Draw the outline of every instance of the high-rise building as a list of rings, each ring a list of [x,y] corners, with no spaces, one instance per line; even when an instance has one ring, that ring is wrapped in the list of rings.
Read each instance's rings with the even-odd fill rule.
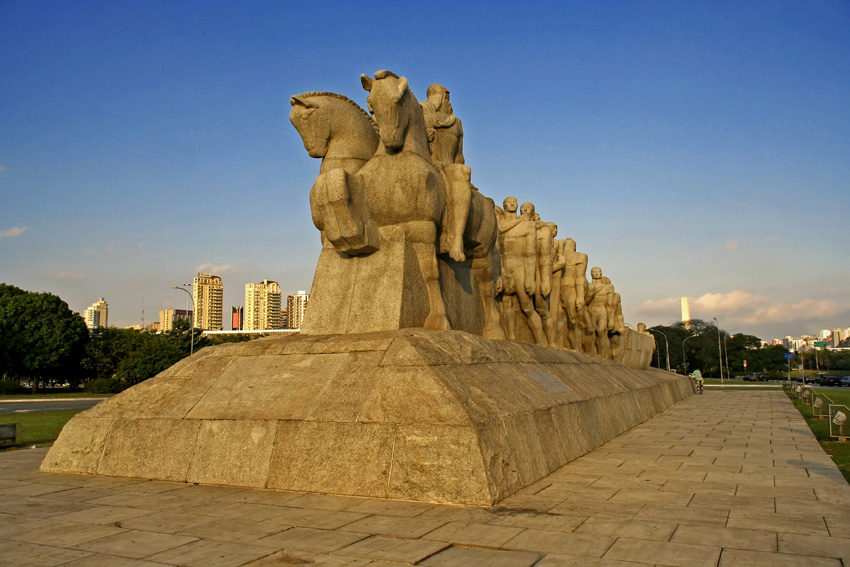
[[[288,296],[287,301],[288,324],[288,328],[293,329],[301,329],[309,300],[309,295],[304,290],[300,290],[294,295]]]
[[[832,346],[837,347],[844,337],[841,329],[837,328],[832,330]]]
[[[690,323],[691,319],[689,307],[689,297],[681,297],[681,303],[682,323],[686,329],[690,329]]]
[[[244,308],[241,306],[232,306],[231,313],[231,326],[232,330],[243,330],[244,318]]]
[[[103,297],[101,298],[85,310],[84,315],[85,323],[90,330],[101,327],[107,327],[108,321],[108,306]]]
[[[159,322],[158,331],[165,332],[173,330],[175,320],[181,319],[190,320],[193,312],[189,310],[171,309],[166,309],[162,310],[159,310]]]
[[[265,279],[259,283],[249,283],[245,285],[244,330],[256,330],[277,329],[281,328],[280,318],[281,304],[281,292],[279,283]]]
[[[286,307],[282,307],[281,312],[281,328],[286,329],[290,329],[289,325],[288,308]]]
[[[195,311],[194,322],[194,327],[203,330],[223,330],[222,322],[223,318],[223,285],[220,277],[205,273],[198,273],[193,282],[193,295]]]

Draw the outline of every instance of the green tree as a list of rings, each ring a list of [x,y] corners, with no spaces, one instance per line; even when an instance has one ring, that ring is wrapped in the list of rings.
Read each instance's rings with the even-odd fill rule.
[[[118,379],[131,385],[136,384],[154,376],[168,368],[189,354],[182,350],[179,344],[166,335],[157,335],[149,333],[140,333],[143,337],[142,344],[120,362],[115,375]]]
[[[90,376],[96,379],[109,379],[114,377],[122,361],[143,345],[144,339],[141,332],[133,329],[120,329],[112,327],[94,329],[91,333],[91,340],[87,346],[86,355],[82,362],[83,366],[88,372]]]
[[[48,378],[77,378],[83,373],[80,365],[89,337],[88,330],[81,316],[73,312],[59,297],[49,293],[28,292],[3,283],[0,292],[0,342],[3,352],[0,356],[5,371],[32,379],[33,394],[37,391],[38,380]]]

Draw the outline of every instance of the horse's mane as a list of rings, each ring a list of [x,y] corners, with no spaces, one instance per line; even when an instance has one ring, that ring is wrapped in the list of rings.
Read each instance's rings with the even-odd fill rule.
[[[319,96],[325,96],[330,97],[344,101],[351,105],[361,113],[371,122],[373,122],[372,116],[355,102],[347,97],[338,93],[318,91],[312,91],[310,92],[306,92],[295,96],[299,98],[303,97],[304,98]]]

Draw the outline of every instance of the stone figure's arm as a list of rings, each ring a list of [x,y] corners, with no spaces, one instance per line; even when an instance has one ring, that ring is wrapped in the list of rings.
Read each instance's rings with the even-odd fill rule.
[[[552,272],[554,273],[565,268],[566,264],[566,258],[563,252],[563,241],[558,241],[560,242],[556,242],[556,251],[555,256],[552,267]]]
[[[586,304],[586,281],[583,277],[576,280],[575,284],[576,288],[576,297],[575,301],[577,310],[580,310],[584,308]]]
[[[540,283],[540,291],[544,297],[548,297],[551,292],[551,277],[548,276],[553,272],[552,265],[552,248],[553,240],[551,233],[547,228],[543,230],[544,237],[538,241],[538,259],[540,271],[542,279]]]
[[[463,132],[461,120],[457,118],[458,132],[459,130],[458,139],[457,153],[455,159],[455,163],[460,164],[465,164],[463,153]]]
[[[608,326],[609,330],[615,329],[616,323],[615,296],[615,294],[613,290],[613,286],[609,286],[608,293],[606,299],[606,309],[608,321]]]
[[[534,222],[532,221],[526,224],[527,230],[525,236],[525,253],[523,257],[523,266],[525,274],[525,291],[530,295],[535,294],[537,287],[537,247],[536,228]],[[528,220],[527,216],[524,220]]]
[[[523,219],[522,217],[506,218],[503,216],[498,218],[498,222],[499,228],[500,233],[504,233],[519,224]]]

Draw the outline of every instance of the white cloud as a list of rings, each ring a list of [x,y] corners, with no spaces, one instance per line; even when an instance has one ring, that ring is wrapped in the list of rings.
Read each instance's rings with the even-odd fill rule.
[[[729,251],[737,249],[739,244],[739,240],[737,239],[732,239],[728,241],[727,241],[725,245],[725,250]]]
[[[228,264],[221,265],[217,265],[210,263],[204,263],[195,268],[195,272],[202,272],[220,276],[228,274],[235,274],[244,271],[244,268],[239,267]]]
[[[691,317],[710,321],[714,317],[718,317],[723,328],[729,328],[737,326],[753,327],[800,321],[811,321],[834,318],[837,314],[850,310],[850,302],[841,302],[830,299],[819,299],[803,298],[793,302],[783,301],[744,290],[734,290],[723,293],[707,293],[699,297],[689,299]],[[644,301],[633,310],[634,315],[640,318],[667,322],[678,320],[680,312],[680,297]]]
[[[57,270],[47,274],[50,278],[59,280],[74,281],[79,281],[85,279],[85,275],[80,273],[69,271],[61,270]]]
[[[22,234],[28,228],[24,227],[13,227],[13,228],[5,230],[0,231],[0,238],[16,237]]]

